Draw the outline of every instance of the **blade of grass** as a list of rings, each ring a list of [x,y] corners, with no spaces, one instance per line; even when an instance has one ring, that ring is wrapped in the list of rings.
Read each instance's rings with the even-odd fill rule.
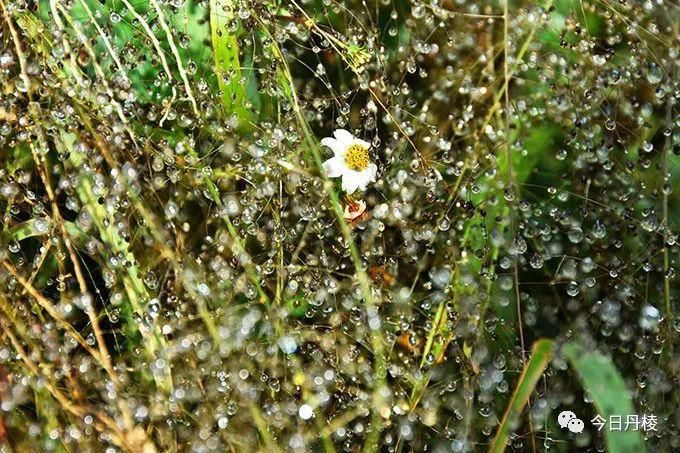
[[[191,103],[194,112],[198,117],[199,113],[198,106],[193,94],[190,82],[186,71],[183,65],[181,57],[173,36],[173,33],[168,24],[160,4],[155,0],[149,0],[157,15],[157,20],[161,27],[165,33],[166,39],[172,53],[175,58],[178,71],[183,82],[187,97]]]
[[[144,309],[150,298],[141,277],[141,272],[137,264],[138,261],[130,250],[126,241],[120,234],[114,223],[109,221],[105,208],[99,204],[94,193],[94,183],[92,177],[84,175],[79,179],[76,191],[77,195],[90,215],[97,230],[110,255],[104,257],[108,262],[109,256],[118,255],[131,265],[126,266],[122,281],[132,312],[138,316],[143,317]],[[127,324],[140,332],[144,340],[144,344],[148,357],[152,360],[165,359],[167,346],[166,341],[157,324],[152,324],[148,330],[138,325],[131,315]],[[61,133],[61,142],[65,148],[70,150],[69,164],[76,168],[85,164],[85,156],[74,147],[75,135],[66,133]],[[168,393],[172,391],[173,386],[170,368],[167,360],[160,360],[163,367],[162,373],[154,373],[154,379],[159,390]]]
[[[241,82],[242,72],[239,57],[239,44],[237,35],[229,31],[229,24],[235,17],[234,2],[223,0],[210,0],[210,19],[211,37],[214,55],[215,69],[221,94],[221,101],[227,115],[235,114],[239,119],[241,127],[250,124],[251,112],[245,107],[249,103],[246,84]]]
[[[50,222],[49,217],[39,218],[35,218],[19,223],[2,232],[2,239],[7,240],[21,241],[28,238],[32,237],[45,235],[50,232],[39,224],[42,222]]]
[[[265,452],[266,451],[271,452],[279,452],[280,450],[275,444],[273,439],[269,430],[268,424],[261,412],[257,406],[253,404],[250,408],[251,415],[255,426],[266,448]]]
[[[568,360],[576,371],[585,390],[589,393],[598,412],[602,417],[609,421],[609,415],[620,415],[635,414],[634,409],[628,389],[621,375],[611,359],[595,351],[587,353],[580,344],[572,342],[564,345],[563,350]],[[644,453],[645,445],[638,431],[627,430],[619,431],[614,431],[606,429],[606,438],[608,451],[619,453],[634,452]]]
[[[541,339],[534,343],[532,354],[530,358],[527,362],[520,377],[510,402],[507,407],[498,430],[489,450],[490,452],[497,453],[505,451],[508,442],[511,422],[519,416],[533,391],[538,380],[541,376],[546,368],[552,356],[553,341],[548,339]]]

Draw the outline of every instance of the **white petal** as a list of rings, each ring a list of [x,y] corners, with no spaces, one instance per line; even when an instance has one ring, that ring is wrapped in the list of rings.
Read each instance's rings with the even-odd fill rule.
[[[369,183],[374,182],[376,179],[377,166],[374,164],[369,164],[368,168],[357,174],[358,188],[362,190],[365,190]]]
[[[342,159],[338,157],[334,157],[325,161],[323,164],[324,169],[328,175],[328,177],[333,178],[341,176],[345,168],[344,164]]]
[[[345,172],[342,176],[342,189],[348,194],[355,192],[358,186],[358,182],[356,176],[350,173],[357,173],[355,172]]]
[[[374,182],[376,180],[377,172],[377,168],[376,164],[370,163],[366,171],[368,171],[370,174],[370,182]]]
[[[357,179],[358,184],[357,184],[359,189],[363,191],[365,190],[369,183],[371,178],[370,174],[365,171],[361,172]]]
[[[341,155],[345,152],[347,147],[338,140],[330,137],[326,137],[321,140],[321,144],[328,147],[333,151],[336,156]]]
[[[343,129],[338,129],[334,131],[334,135],[336,139],[342,143],[345,147],[347,147],[352,144],[354,140],[354,136],[348,131]]]
[[[370,149],[371,145],[369,142],[356,138],[353,141],[353,143],[357,144],[367,149]]]

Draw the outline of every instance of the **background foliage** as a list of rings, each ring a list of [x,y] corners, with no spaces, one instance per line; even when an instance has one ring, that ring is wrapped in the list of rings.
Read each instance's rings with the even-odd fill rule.
[[[677,243],[680,146],[677,3],[633,0],[459,1],[370,1],[100,0],[0,0],[0,447],[9,451],[278,451],[549,451],[675,451],[680,447]],[[352,195],[368,204],[364,219],[348,221],[342,211],[351,200],[321,172],[321,162],[331,155],[318,141],[341,127],[370,142],[380,177],[365,193]],[[632,412],[657,416],[656,431],[600,433],[588,421],[596,415]],[[583,417],[587,429],[577,436],[559,428],[555,415],[566,408]]]

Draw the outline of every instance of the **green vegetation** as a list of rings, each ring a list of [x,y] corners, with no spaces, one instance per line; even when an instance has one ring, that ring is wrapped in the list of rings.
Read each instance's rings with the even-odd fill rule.
[[[592,0],[451,2],[324,0],[253,1],[249,0],[0,0],[0,451],[206,452],[211,451],[437,452],[508,451],[675,451],[680,449],[680,361],[677,269],[680,212],[679,7],[674,3]],[[590,421],[596,417],[652,415],[656,423],[617,432],[598,428]],[[560,426],[557,415],[570,410],[585,423],[582,433]]]

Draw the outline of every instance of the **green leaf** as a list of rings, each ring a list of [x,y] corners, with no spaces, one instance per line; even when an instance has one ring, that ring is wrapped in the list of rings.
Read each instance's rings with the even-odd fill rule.
[[[295,318],[304,318],[305,314],[309,308],[309,304],[305,297],[301,294],[292,297],[285,302],[286,308],[291,316]]]
[[[20,241],[30,237],[41,236],[47,234],[51,228],[51,221],[46,217],[40,219],[34,218],[17,224],[7,230],[3,235],[5,239]],[[48,228],[39,228],[37,227],[39,221],[43,223],[43,225],[48,225]]]
[[[53,227],[50,217],[43,217],[41,218],[34,218],[17,224],[8,229],[0,234],[1,239],[6,240],[10,240],[21,241],[28,238],[47,235],[52,233]],[[71,239],[75,242],[77,246],[83,246],[92,239],[88,234],[83,231],[73,222],[65,221],[64,226]],[[37,223],[43,222],[42,227]]]
[[[583,386],[592,398],[598,412],[604,419],[608,420],[610,415],[618,415],[625,416],[629,414],[635,414],[629,391],[622,377],[610,358],[603,355],[598,352],[586,352],[582,346],[573,342],[565,345],[563,350],[570,363],[577,372]],[[621,453],[630,452],[644,453],[645,445],[638,431],[614,431],[606,430],[606,439],[609,452]]]
[[[26,170],[31,169],[34,165],[33,157],[29,149],[24,145],[19,145],[9,153],[14,155],[7,160],[4,164],[9,172],[11,174],[15,172],[20,169],[24,169]]]
[[[238,36],[229,30],[229,23],[235,19],[235,3],[229,0],[210,0],[210,18],[211,36],[215,62],[215,70],[221,95],[222,104],[228,116],[234,114],[239,118],[242,127],[249,124],[253,113],[245,106],[250,103],[247,93],[247,85],[241,81],[243,73],[239,57],[239,45]]]
[[[536,384],[546,368],[552,356],[553,341],[548,339],[541,339],[534,343],[531,359],[527,362],[516,386],[511,401],[507,407],[496,435],[489,451],[494,453],[503,452],[509,439],[510,425],[512,421],[519,417],[531,394],[534,390]]]

